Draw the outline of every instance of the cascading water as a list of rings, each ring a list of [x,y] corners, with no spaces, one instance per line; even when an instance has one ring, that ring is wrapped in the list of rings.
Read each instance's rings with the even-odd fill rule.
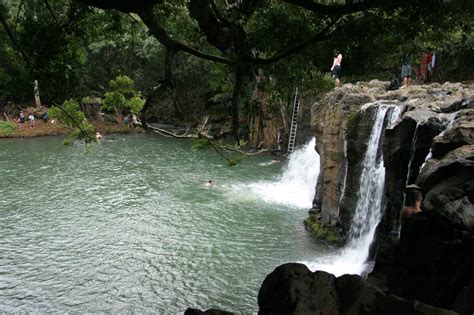
[[[360,186],[358,197],[358,201],[349,235],[349,247],[357,249],[365,256],[361,259],[365,260],[368,254],[369,247],[374,235],[375,229],[381,218],[381,205],[383,197],[383,191],[385,180],[385,168],[383,164],[383,158],[382,153],[377,159],[377,154],[379,149],[382,136],[384,122],[387,111],[391,109],[389,116],[389,126],[393,123],[398,116],[399,112],[397,107],[382,105],[378,107],[373,129],[370,136],[366,154],[363,163],[363,167],[361,175]]]
[[[381,217],[381,207],[385,177],[385,169],[383,165],[383,156],[378,154],[385,118],[388,111],[388,125],[393,124],[400,112],[398,107],[394,105],[380,104],[371,104],[365,105],[362,111],[372,106],[378,106],[375,119],[368,143],[367,150],[362,166],[363,168],[361,173],[360,188],[358,195],[358,201],[349,233],[349,240],[348,245],[336,254],[311,263],[305,263],[313,270],[324,270],[332,273],[338,276],[344,274],[362,274],[367,271],[368,266],[366,260],[368,256],[370,245],[373,239],[376,227]]]
[[[315,137],[302,147],[294,151],[290,156],[286,164],[283,168],[283,172],[276,182],[261,182],[248,185],[252,192],[265,201],[271,203],[283,204],[300,208],[311,208],[314,195],[314,191],[319,173],[320,164],[319,156],[315,150]]]
[[[411,167],[416,151],[416,144],[418,137],[418,132],[419,122],[417,122],[417,124],[415,128],[413,137],[412,142],[409,161],[408,166],[406,181],[406,185],[408,185],[410,182],[411,171]]]

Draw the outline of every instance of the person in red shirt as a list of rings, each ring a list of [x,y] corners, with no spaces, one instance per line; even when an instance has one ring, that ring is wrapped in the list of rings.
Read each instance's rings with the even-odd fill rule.
[[[421,69],[421,79],[425,82],[431,81],[431,65],[433,54],[430,50],[425,50],[422,55],[420,63]]]

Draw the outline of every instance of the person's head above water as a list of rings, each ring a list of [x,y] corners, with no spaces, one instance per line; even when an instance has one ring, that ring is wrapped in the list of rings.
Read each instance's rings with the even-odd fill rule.
[[[421,207],[422,197],[422,195],[419,189],[412,187],[407,187],[405,201],[405,206],[409,207],[413,207],[417,208]]]

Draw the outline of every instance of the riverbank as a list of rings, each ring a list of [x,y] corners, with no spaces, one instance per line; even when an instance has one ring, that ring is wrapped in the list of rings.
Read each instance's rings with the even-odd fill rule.
[[[19,129],[19,124],[14,122],[6,128],[0,128],[0,138],[29,138],[47,136],[51,136],[66,135],[73,130],[71,128],[58,123],[51,123],[51,121],[45,122],[41,120],[35,120],[36,125],[35,128],[30,128],[29,123],[25,123],[22,130]],[[126,126],[110,122],[97,120],[89,122],[94,126],[96,130],[102,134],[120,133],[139,132],[143,132],[143,128],[135,128],[131,129]],[[7,125],[5,121],[2,121],[3,125]]]

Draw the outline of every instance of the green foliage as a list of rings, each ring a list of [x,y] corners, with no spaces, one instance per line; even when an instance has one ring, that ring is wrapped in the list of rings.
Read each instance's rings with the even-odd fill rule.
[[[105,93],[104,98],[103,104],[101,108],[103,110],[110,111],[115,109],[122,110],[125,108],[126,100],[125,96],[119,92],[117,91],[113,91],[115,92],[109,92]]]
[[[71,99],[64,102],[61,107],[55,106],[51,107],[48,112],[49,117],[57,119],[64,124],[74,128],[72,132],[70,132],[68,136],[64,141],[64,145],[73,145],[75,141],[79,141],[84,143],[89,144],[96,141],[95,134],[95,129],[87,120],[83,112],[81,111],[79,103],[75,100]]]
[[[203,138],[198,138],[193,140],[192,148],[195,149],[200,150],[211,147],[210,146],[209,142],[207,139]]]
[[[117,115],[122,115],[124,111],[127,111],[134,114],[138,114],[144,106],[145,102],[139,95],[141,94],[134,89],[134,81],[130,78],[126,76],[119,76],[115,79],[110,81],[109,85],[112,91],[105,93],[104,101],[101,109],[108,111],[115,111]]]
[[[73,145],[76,141],[81,142],[87,145],[94,143],[96,143],[97,140],[95,136],[95,128],[89,123],[85,121],[81,123],[80,128],[78,127],[73,130],[63,142],[66,145]]]
[[[134,89],[134,80],[133,80],[127,76],[123,75],[119,75],[115,79],[110,81],[109,85],[112,90],[112,91],[117,92],[123,95],[124,97],[129,98],[135,96],[137,92]]]
[[[57,119],[67,126],[74,127],[80,126],[86,122],[86,118],[84,114],[81,110],[78,102],[72,99],[66,101],[62,104],[60,108],[56,106],[51,107],[48,112],[49,117]]]
[[[135,90],[147,92],[164,80],[165,50],[135,14],[123,14],[118,11],[92,9],[79,1],[61,0],[49,2],[25,0],[5,2],[7,21],[13,30],[21,49],[29,59],[28,66],[4,32],[0,32],[0,107],[8,101],[20,103],[32,101],[32,81],[38,79],[43,101],[60,103],[72,97],[95,96],[109,98],[104,110],[112,110],[121,115],[125,112],[138,113],[143,102]],[[342,82],[349,82],[376,78],[388,80],[399,75],[399,55],[404,52],[417,54],[429,46],[439,53],[441,80],[466,80],[473,76],[472,60],[473,52],[472,13],[465,3],[470,1],[448,1],[436,1],[431,5],[424,5],[419,1],[402,1],[400,6],[376,9],[344,16],[336,26],[332,35],[323,41],[310,44],[303,50],[274,64],[261,66],[245,64],[246,74],[240,106],[243,114],[256,115],[259,111],[258,105],[248,100],[255,85],[254,73],[259,66],[272,81],[266,88],[273,104],[290,104],[295,87],[299,87],[301,92],[322,93],[332,88],[334,82],[328,75],[335,49],[343,53]],[[224,1],[215,1],[216,7],[222,14],[222,22],[230,21],[246,32],[241,47],[233,47],[230,52],[221,52],[211,45],[200,30],[200,26],[189,12],[189,1],[163,1],[154,6],[154,15],[171,37],[207,53],[224,56],[235,62],[238,52],[247,51],[260,58],[268,58],[308,40],[326,26],[330,18],[281,1],[244,2],[230,6]],[[191,116],[209,112],[227,115],[232,94],[234,65],[230,66],[201,60],[179,52],[172,64],[172,75],[169,92],[173,97],[173,104],[185,114]],[[317,1],[325,4],[348,3],[348,1]],[[123,94],[124,102],[116,95],[105,92]]]
[[[7,135],[11,133],[18,128],[17,127],[15,124],[15,123],[8,121],[0,121],[0,134],[5,134]]]
[[[228,166],[233,167],[231,166],[236,166],[237,164],[241,162],[241,158],[237,156],[229,159],[228,160]]]
[[[138,115],[141,111],[145,103],[145,100],[137,96],[135,96],[126,101],[126,108],[133,114]]]

